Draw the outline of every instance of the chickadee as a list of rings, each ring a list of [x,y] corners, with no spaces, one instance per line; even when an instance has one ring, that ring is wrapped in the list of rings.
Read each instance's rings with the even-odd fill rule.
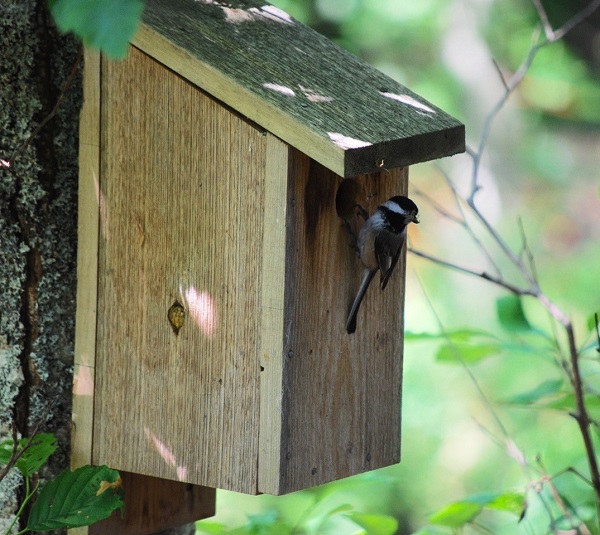
[[[359,232],[357,242],[357,253],[364,266],[360,287],[352,305],[346,326],[348,334],[355,333],[358,309],[369,285],[378,270],[381,272],[380,285],[382,290],[385,288],[398,261],[404,244],[406,240],[406,227],[410,222],[419,223],[418,214],[418,209],[414,202],[405,196],[394,196],[379,206],[376,210],[365,222]]]

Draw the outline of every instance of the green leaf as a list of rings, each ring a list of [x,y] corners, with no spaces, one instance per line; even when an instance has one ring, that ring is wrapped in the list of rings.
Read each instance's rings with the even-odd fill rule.
[[[576,401],[574,393],[568,393],[546,404],[546,408],[569,412],[575,412],[576,408]],[[586,395],[584,399],[585,406],[591,419],[598,421],[600,421],[600,398],[595,395]]]
[[[542,398],[559,393],[563,383],[561,379],[556,380],[548,380],[543,382],[531,390],[526,392],[521,393],[511,397],[506,400],[507,403],[522,405],[530,405],[538,401]]]
[[[501,353],[503,349],[500,344],[494,343],[468,344],[451,343],[441,346],[436,354],[436,358],[439,362],[448,363],[457,363],[462,362],[466,364],[473,364],[491,356]]]
[[[524,494],[516,492],[507,492],[496,496],[492,501],[488,502],[486,508],[494,510],[501,511],[513,514],[516,516],[521,516],[525,507],[525,498]]]
[[[203,520],[196,522],[196,533],[201,533],[207,535],[221,535],[227,533],[226,526],[221,523]]]
[[[501,325],[505,329],[509,331],[520,331],[531,330],[531,327],[523,311],[521,297],[513,295],[509,295],[499,298],[496,302],[497,315]]]
[[[345,515],[359,526],[365,529],[365,532],[371,535],[393,535],[397,532],[398,526],[398,520],[391,516],[380,514],[374,514],[359,512],[351,512]]]
[[[57,448],[56,437],[50,433],[37,434],[32,438],[23,438],[18,441],[18,446],[17,451],[20,451],[27,447],[25,451],[17,461],[16,466],[25,477],[29,477],[37,471],[48,459]],[[9,439],[0,443],[0,464],[7,464],[12,456],[14,444],[13,440]]]
[[[480,513],[483,508],[483,506],[479,504],[466,501],[459,501],[448,505],[435,513],[429,517],[429,521],[434,524],[442,525],[453,528],[459,528],[469,523]]]
[[[136,32],[144,5],[142,0],[49,0],[49,7],[53,17],[59,29],[65,33],[72,31],[85,45],[100,50],[112,58],[123,58],[126,54],[128,44]]]
[[[487,357],[498,354],[502,351],[502,344],[491,334],[485,331],[472,329],[461,329],[457,330],[438,333],[405,333],[405,341],[420,341],[437,340],[447,342],[438,349],[436,356],[438,361],[448,363],[455,363],[462,362],[470,364],[477,362]]]
[[[118,472],[105,466],[98,467],[86,465],[74,471],[64,471],[55,479],[46,484],[41,491],[31,510],[27,526],[31,531],[41,531],[77,527],[89,525],[108,517],[115,510],[123,506],[123,501],[119,492],[120,488],[120,478]]]
[[[447,340],[458,342],[464,342],[475,339],[484,338],[492,339],[495,337],[486,331],[473,329],[460,329],[452,331],[436,333],[416,333],[408,331],[404,334],[405,341]]]
[[[587,318],[586,323],[588,331],[592,332],[592,333],[596,332],[596,314],[598,314],[598,312],[592,314]]]
[[[459,528],[473,521],[476,517],[484,508],[511,513],[520,516],[525,506],[525,499],[523,494],[514,492],[500,493],[493,493],[489,492],[470,496],[460,501],[452,503],[430,516],[429,521],[434,524],[443,525],[452,528]]]

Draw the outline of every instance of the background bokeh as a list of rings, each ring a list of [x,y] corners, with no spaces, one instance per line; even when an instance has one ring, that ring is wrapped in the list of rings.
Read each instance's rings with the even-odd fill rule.
[[[458,361],[441,362],[438,342],[408,336],[405,347],[403,407],[402,461],[399,465],[283,497],[251,497],[219,491],[217,517],[198,523],[198,533],[323,534],[390,533],[451,533],[440,528],[426,528],[429,514],[468,495],[492,491],[525,490],[537,476],[523,469],[505,445],[508,436],[533,466],[537,456],[552,475],[570,465],[586,472],[581,441],[575,422],[565,412],[517,407],[506,402],[513,396],[536,387],[543,381],[562,378],[553,348],[540,337],[504,332],[497,319],[496,300],[506,293],[481,280],[442,268],[409,254],[407,274],[406,325],[407,333],[436,333],[458,329],[481,329],[512,347],[469,365],[468,372]],[[479,172],[478,206],[517,253],[522,243],[520,220],[535,259],[539,280],[546,293],[575,321],[579,344],[593,344],[587,318],[600,308],[600,86],[598,78],[600,59],[600,15],[596,14],[562,40],[541,50],[524,80],[495,120]],[[464,122],[469,146],[477,147],[484,119],[505,91],[499,72],[508,78],[526,57],[540,19],[530,0],[278,0],[274,3]],[[466,154],[436,162],[411,166],[411,195],[420,206],[422,224],[410,228],[410,242],[417,249],[477,270],[490,269],[484,257],[465,231],[439,214],[423,194],[453,213],[458,213],[444,172],[463,194],[469,190],[473,160]],[[527,518],[519,524],[513,515],[483,513],[481,521],[491,533],[546,533],[547,519],[543,507],[532,498]],[[568,474],[555,479],[561,493],[575,492],[583,512],[591,494],[583,481]],[[555,28],[588,2],[543,2]],[[553,334],[552,322],[535,301],[523,301],[528,320],[543,332]],[[505,277],[521,282],[492,246]],[[597,383],[594,359],[586,356],[591,389]],[[482,231],[482,242],[492,243]],[[503,437],[498,417],[507,435]]]

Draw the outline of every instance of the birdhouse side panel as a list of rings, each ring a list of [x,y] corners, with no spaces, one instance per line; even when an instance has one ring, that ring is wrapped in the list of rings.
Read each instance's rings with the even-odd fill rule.
[[[102,62],[99,295],[93,462],[130,472],[250,493],[257,491],[259,364],[257,356],[262,243],[262,220],[266,143],[263,133],[146,55],[133,48],[125,62]]]
[[[400,456],[400,431],[405,253],[401,259],[384,293],[376,281],[369,290],[360,311],[357,332],[349,336],[345,327],[349,309],[360,282],[362,267],[351,245],[351,239],[338,216],[342,188],[351,207],[358,203],[371,214],[382,201],[406,192],[408,177],[406,168],[355,177],[349,182],[299,152],[294,151],[287,214],[286,292],[284,325],[281,475],[279,493],[286,493],[397,463]],[[355,208],[352,224],[356,232],[362,222]]]

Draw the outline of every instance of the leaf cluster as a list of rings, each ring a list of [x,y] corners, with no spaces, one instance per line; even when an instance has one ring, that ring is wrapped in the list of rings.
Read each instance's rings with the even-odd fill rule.
[[[121,482],[118,472],[105,466],[83,466],[73,471],[65,470],[56,478],[50,481],[37,493],[38,484],[30,489],[30,480],[45,463],[58,447],[55,436],[49,433],[37,434],[31,438],[23,438],[17,441],[10,439],[0,442],[0,464],[8,468],[14,467],[21,472],[25,481],[25,497],[13,522],[9,527],[5,535],[10,533],[14,524],[23,511],[27,503],[37,495],[31,508],[25,529],[19,532],[55,530],[89,525],[108,517],[115,510],[123,507]]]

